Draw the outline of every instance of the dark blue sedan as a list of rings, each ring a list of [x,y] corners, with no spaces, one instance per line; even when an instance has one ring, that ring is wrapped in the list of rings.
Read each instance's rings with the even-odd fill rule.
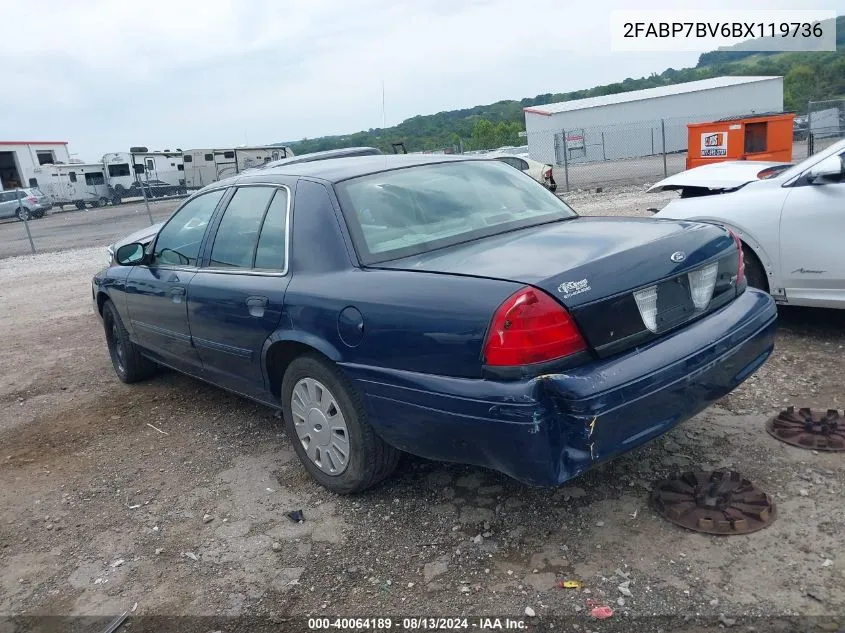
[[[213,184],[189,198],[161,227],[116,248],[112,264],[93,279],[93,300],[104,325],[109,352],[118,377],[129,384],[151,376],[161,364],[282,410],[288,433],[304,466],[319,483],[340,494],[361,491],[390,475],[403,451],[428,458],[490,467],[532,485],[556,485],[662,434],[734,389],[764,362],[773,349],[776,309],[769,295],[746,287],[739,238],[716,225],[653,219],[581,217],[541,185],[506,164],[482,159],[391,155],[336,159],[271,168]]]

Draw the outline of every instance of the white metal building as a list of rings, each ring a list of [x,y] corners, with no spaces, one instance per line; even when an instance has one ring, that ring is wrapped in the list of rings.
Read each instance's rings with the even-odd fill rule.
[[[770,112],[781,112],[783,108],[783,78],[778,76],[726,76],[673,85],[524,108],[530,158],[547,163],[562,164],[565,158],[570,162],[586,162],[656,155],[665,152],[685,151],[687,145],[686,123],[707,121],[730,115]]]
[[[14,189],[20,187],[38,186],[37,178],[34,172],[35,168],[48,164],[69,163],[70,157],[67,146],[67,142],[57,141],[0,141],[0,189]]]

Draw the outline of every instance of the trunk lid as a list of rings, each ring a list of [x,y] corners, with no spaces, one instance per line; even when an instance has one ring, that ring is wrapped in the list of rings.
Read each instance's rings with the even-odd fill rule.
[[[570,311],[591,347],[601,356],[617,352],[655,337],[719,307],[736,296],[738,253],[732,236],[722,228],[711,224],[641,218],[578,217],[573,219],[521,230],[379,264],[377,268],[384,268],[500,279],[538,287],[559,301]],[[717,275],[711,300],[705,308],[695,307],[690,287],[695,283],[689,275],[716,263]],[[656,286],[656,322],[646,322],[634,293]]]
[[[559,300],[569,309],[645,285],[654,281],[694,268],[726,249],[735,247],[731,237],[722,228],[701,223],[643,218],[578,217],[573,219],[521,230],[383,263],[376,267],[495,278],[539,287]],[[670,258],[676,251],[684,254],[683,261],[674,261]]]

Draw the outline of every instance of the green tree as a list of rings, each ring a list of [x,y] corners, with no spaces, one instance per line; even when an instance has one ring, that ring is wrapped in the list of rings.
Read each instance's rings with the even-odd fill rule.
[[[490,149],[495,147],[497,138],[496,129],[492,122],[483,118],[475,122],[472,129],[472,144],[474,149]]]
[[[809,100],[813,99],[816,93],[816,75],[813,69],[809,65],[801,64],[792,67],[788,72],[784,78],[784,107],[788,110],[804,111]]]

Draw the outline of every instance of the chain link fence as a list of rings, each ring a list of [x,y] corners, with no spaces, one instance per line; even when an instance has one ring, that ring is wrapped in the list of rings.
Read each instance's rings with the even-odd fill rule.
[[[0,191],[0,234],[0,258],[87,247],[104,247],[103,265],[105,266],[105,248],[113,242],[166,219],[181,202],[181,197],[148,200],[143,197],[116,205],[86,206],[80,210],[74,205],[55,206],[49,209],[49,203],[40,202],[33,188],[8,191]]]
[[[119,191],[109,189],[111,196],[95,192],[100,183],[79,167],[69,164],[60,166],[66,171],[77,171],[75,181],[92,195],[80,199],[57,200],[54,190],[46,195],[40,180],[35,187],[0,192],[0,258],[33,253],[91,246],[103,246],[167,218],[188,191],[183,180],[177,189],[152,185],[144,165],[140,165],[139,175],[126,174],[128,179],[151,184]],[[588,128],[532,132],[519,140],[527,143],[530,158],[552,165],[560,192],[652,183],[686,169],[687,156],[688,122],[715,121],[736,113],[724,112],[705,116],[671,118],[610,124]],[[792,161],[798,162],[845,137],[845,99],[808,102],[807,115],[795,117]],[[110,171],[121,166],[108,163],[109,183],[121,176]],[[460,153],[462,146],[438,151]]]
[[[644,121],[609,124],[593,127],[532,132],[527,135],[530,158],[553,165],[555,178],[561,191],[652,183],[687,169],[688,123],[714,121],[738,115],[734,112],[721,112],[707,116],[663,118]],[[833,111],[837,112],[837,121],[845,121],[845,106],[841,100],[834,102],[821,102],[811,105],[807,119],[816,121],[811,133],[802,133],[800,116],[796,119],[793,135],[792,161],[798,162],[830,145],[843,137],[843,123],[833,124]]]
[[[804,121],[800,121],[799,125],[805,125],[808,150],[810,155],[822,150],[845,137],[845,99],[836,99],[838,100],[812,101],[808,102],[808,113]]]

